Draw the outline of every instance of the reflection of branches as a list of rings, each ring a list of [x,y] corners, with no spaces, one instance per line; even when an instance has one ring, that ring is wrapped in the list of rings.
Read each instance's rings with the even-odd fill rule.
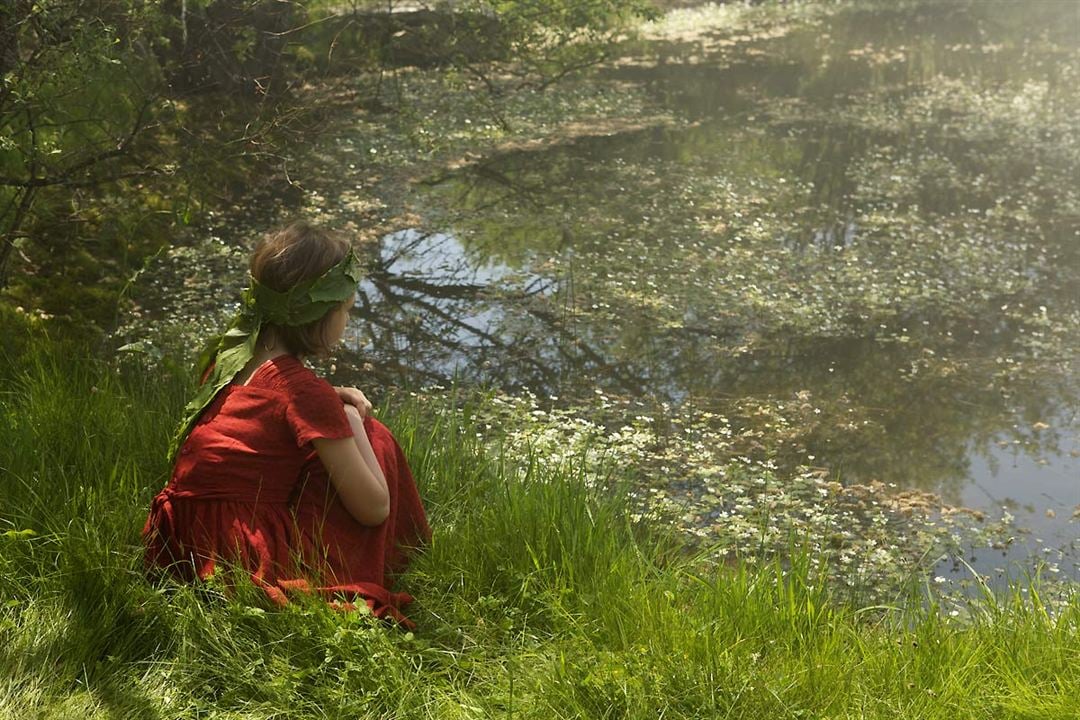
[[[490,348],[514,354],[546,382],[552,382],[551,370],[534,357],[523,354],[509,343],[496,335],[470,324],[442,307],[434,300],[427,300],[423,297],[452,300],[475,299],[480,295],[481,286],[436,284],[427,282],[420,278],[395,275],[384,272],[376,272],[369,276],[369,280],[379,291],[385,303],[405,314],[408,306],[418,307],[428,315],[439,319],[448,326],[464,332],[481,340]],[[364,296],[361,306],[368,311],[364,319],[372,325],[394,332],[400,331],[386,313],[375,312],[369,299]],[[437,332],[424,332],[422,339],[455,353],[463,353],[469,349],[467,345]]]
[[[416,276],[395,275],[376,273],[368,278],[378,286],[382,283],[389,282],[389,278],[393,278],[393,285],[400,288],[430,295],[444,299],[473,299],[486,289],[486,285],[456,283],[452,284],[436,283],[430,283]],[[380,290],[384,289],[380,285]]]
[[[541,296],[551,288],[551,280],[537,276],[513,292],[500,288],[498,293],[499,310],[507,312],[514,308],[525,308],[524,316],[536,321],[516,331],[505,321],[495,329],[476,327],[466,316],[467,302],[483,299],[491,285],[463,279],[464,267],[436,278],[390,271],[395,264],[412,253],[422,257],[430,252],[424,245],[433,236],[429,233],[416,233],[381,257],[367,278],[380,297],[371,299],[361,292],[359,310],[365,322],[382,331],[372,338],[386,337],[393,347],[402,336],[414,347],[439,348],[452,356],[482,353],[516,360],[514,365],[498,364],[507,381],[518,383],[531,376],[533,384],[555,388],[567,369],[590,366],[599,378],[614,383],[631,394],[640,392],[643,380],[610,359],[610,353],[589,344],[571,328],[567,328],[556,313],[529,299]],[[415,315],[417,310],[425,319],[401,328],[400,318]],[[544,358],[543,347],[553,348],[555,355]]]
[[[504,367],[509,376],[503,380],[522,381],[521,375],[531,375],[534,383],[554,388],[566,368],[589,364],[601,377],[614,381],[627,392],[640,393],[642,379],[633,376],[622,367],[612,363],[602,351],[589,345],[580,337],[566,329],[554,313],[526,300],[544,292],[550,285],[537,278],[519,292],[507,294],[500,299],[526,307],[528,315],[539,322],[541,327],[521,338],[512,339],[469,323],[452,307],[445,307],[440,300],[456,303],[480,299],[487,288],[482,284],[432,282],[422,277],[390,273],[389,268],[400,256],[400,252],[381,262],[367,278],[381,296],[377,303],[362,293],[359,307],[364,321],[387,332],[391,345],[395,344],[392,338],[411,332],[410,343],[440,348],[453,354],[493,352],[503,357],[514,357],[516,367]],[[431,321],[408,331],[396,324],[398,318],[408,316],[414,310],[418,310]],[[545,362],[535,350],[543,340],[550,340],[562,362]],[[477,346],[458,340],[463,336],[475,338]],[[378,309],[376,304],[385,305],[391,312]],[[419,238],[409,245],[413,248],[424,238]]]
[[[473,166],[471,174],[481,180],[488,180],[507,188],[511,191],[509,195],[502,197],[499,201],[508,197],[515,196],[521,199],[538,210],[544,210],[547,206],[537,198],[543,194],[550,194],[548,190],[540,186],[532,186],[510,177],[504,173],[495,169],[489,162]],[[480,182],[471,182],[467,189],[471,191],[479,186]]]
[[[622,368],[608,361],[600,352],[586,344],[581,337],[565,330],[553,313],[532,305],[528,309],[529,314],[541,321],[547,329],[557,334],[561,340],[567,341],[577,349],[596,368],[603,371],[607,377],[617,381],[627,393],[640,393],[644,382],[642,378],[632,377]],[[576,365],[580,363],[580,358],[574,357],[564,349],[565,345],[560,342],[557,346],[561,355],[572,364]]]
[[[418,233],[411,241],[401,246],[399,250],[395,252],[388,257],[379,261],[379,270],[384,273],[407,252],[415,249],[419,244],[428,239],[432,235],[429,233]]]
[[[399,286],[427,294],[449,299],[458,299],[474,297],[485,289],[485,285],[474,283],[430,283],[416,276],[396,275],[389,271],[390,267],[431,237],[431,233],[422,233],[417,235],[388,256],[379,260],[376,268],[373,272],[373,277],[394,278],[394,283]]]
[[[553,284],[551,280],[538,276],[532,280],[520,291],[520,298],[528,298],[542,293],[551,288]]]
[[[479,193],[483,180],[508,189],[508,192],[488,202],[470,206],[471,213],[495,208],[510,198],[518,198],[540,212],[550,207],[538,198],[543,195],[550,195],[550,189],[541,185],[529,185],[513,178],[495,168],[493,163],[488,162],[470,166],[468,174],[464,174],[458,171],[451,171],[419,182],[424,185],[435,186],[449,181],[465,179],[465,187],[459,198],[459,204],[464,204],[465,198],[475,191]]]

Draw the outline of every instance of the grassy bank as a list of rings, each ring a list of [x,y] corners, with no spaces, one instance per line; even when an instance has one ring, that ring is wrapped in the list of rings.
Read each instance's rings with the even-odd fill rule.
[[[418,598],[411,612],[419,627],[411,634],[301,598],[283,610],[269,610],[252,591],[229,596],[214,586],[153,585],[141,573],[139,533],[151,496],[166,480],[164,448],[187,387],[179,374],[113,366],[75,348],[38,338],[11,345],[0,371],[0,718],[343,718],[364,717],[1075,718],[1080,707],[1080,598],[1056,614],[1041,607],[1036,587],[979,602],[962,622],[923,600],[916,588],[903,608],[860,608],[834,601],[806,556],[798,553],[785,571],[779,565],[714,567],[687,553],[665,531],[631,526],[620,494],[586,487],[571,462],[554,472],[493,455],[464,410],[456,416],[417,406],[391,407],[385,414],[414,465],[437,537],[401,584]]]

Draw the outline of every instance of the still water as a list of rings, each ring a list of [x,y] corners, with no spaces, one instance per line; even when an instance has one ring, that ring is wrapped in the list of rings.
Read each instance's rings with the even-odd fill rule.
[[[566,405],[587,405],[597,389],[672,412],[709,410],[753,420],[753,404],[782,403],[794,429],[768,451],[780,467],[817,465],[848,484],[875,481],[938,493],[945,501],[1016,519],[1024,533],[1008,551],[980,550],[974,560],[984,569],[1049,545],[1069,547],[1080,537],[1080,404],[1080,5],[1070,0],[986,1],[872,3],[838,9],[792,8],[748,20],[722,7],[688,9],[629,41],[599,73],[602,81],[643,92],[673,120],[643,130],[591,135],[555,146],[497,154],[414,185],[417,226],[382,237],[375,267],[357,302],[354,344],[383,380],[408,386],[448,380],[532,391]]]

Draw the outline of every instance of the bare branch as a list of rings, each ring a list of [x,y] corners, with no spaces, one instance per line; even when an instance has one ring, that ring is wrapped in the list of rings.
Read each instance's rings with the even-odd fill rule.
[[[111,181],[130,175],[123,173],[104,179],[74,180],[76,175],[94,166],[113,158],[124,155],[138,135],[147,125],[149,110],[156,98],[147,98],[142,105],[130,131],[118,144],[115,148],[97,153],[76,163],[59,174],[49,177],[37,177],[38,166],[37,159],[38,155],[36,133],[33,112],[26,108],[28,126],[31,137],[31,149],[29,165],[29,178],[16,178],[8,176],[0,176],[0,186],[34,188],[61,185],[76,187],[83,187]]]

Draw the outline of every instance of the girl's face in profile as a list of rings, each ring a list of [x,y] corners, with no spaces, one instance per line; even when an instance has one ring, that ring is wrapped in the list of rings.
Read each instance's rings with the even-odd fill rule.
[[[336,346],[341,340],[347,325],[351,308],[355,305],[356,296],[355,292],[350,298],[343,302],[339,307],[332,311],[327,326],[327,332],[330,342],[327,344],[331,347]]]

